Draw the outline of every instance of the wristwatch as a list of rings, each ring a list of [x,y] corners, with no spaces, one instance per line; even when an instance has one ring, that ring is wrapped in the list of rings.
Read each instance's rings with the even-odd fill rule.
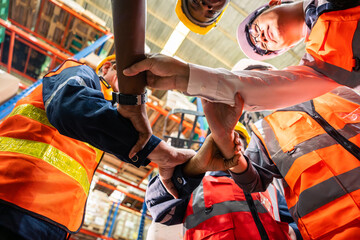
[[[145,93],[138,95],[123,94],[118,92],[112,92],[112,96],[114,101],[121,105],[140,105],[144,104],[148,101],[147,92],[146,90]]]

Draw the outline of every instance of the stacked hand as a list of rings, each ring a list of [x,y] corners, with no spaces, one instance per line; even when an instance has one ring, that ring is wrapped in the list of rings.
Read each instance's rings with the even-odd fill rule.
[[[211,134],[207,137],[204,143],[200,149],[194,157],[190,159],[190,160],[185,166],[183,172],[188,176],[195,176],[204,173],[208,171],[223,171],[237,165],[239,160],[242,156],[241,151],[241,143],[239,135],[234,131],[234,144],[235,146],[233,150],[234,155],[228,159],[224,157],[213,139]]]
[[[231,106],[221,103],[216,103],[210,102],[206,100],[202,100],[202,103],[205,115],[212,133],[212,137],[221,151],[225,158],[231,158],[234,154],[234,129],[242,113],[243,105],[243,101],[240,94],[238,92],[235,97],[235,106]]]
[[[195,151],[188,149],[181,149],[175,148],[169,145],[162,140],[159,145],[152,151],[148,157],[151,161],[157,164],[159,168],[159,173],[160,179],[169,193],[172,194],[177,199],[178,194],[176,189],[171,180],[174,170],[175,166],[180,165],[186,162],[190,159],[195,155]]]

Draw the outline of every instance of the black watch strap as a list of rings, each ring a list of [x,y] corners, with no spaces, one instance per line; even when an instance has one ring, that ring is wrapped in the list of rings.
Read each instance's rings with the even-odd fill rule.
[[[146,103],[148,99],[147,96],[147,91],[145,91],[145,93],[138,95],[134,95],[124,94],[116,92],[112,92],[112,96],[114,101],[121,105],[141,105]]]

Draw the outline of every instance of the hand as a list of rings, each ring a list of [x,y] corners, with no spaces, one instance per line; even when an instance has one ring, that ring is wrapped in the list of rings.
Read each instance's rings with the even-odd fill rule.
[[[168,56],[159,54],[148,55],[148,58],[139,62],[134,64],[128,68],[123,70],[123,74],[126,76],[134,76],[143,71],[147,71],[147,85],[156,89],[167,90],[176,89],[182,91],[186,91],[188,83],[190,70],[188,64],[180,61]]]
[[[214,103],[203,99],[202,103],[205,115],[212,133],[212,137],[223,154],[225,158],[231,158],[234,154],[234,141],[233,134],[235,126],[239,119],[242,113],[243,105],[243,101],[240,94],[238,92],[235,96],[235,105],[234,107],[221,103]]]
[[[288,233],[291,239],[292,240],[296,240],[297,239],[296,234],[292,227],[289,225],[289,232]]]
[[[241,148],[241,143],[239,135],[234,131],[235,136],[234,136],[236,148],[232,151],[236,153],[231,159],[225,159],[222,155],[219,149],[216,145],[213,139],[211,134],[207,137],[204,143],[200,149],[194,157],[190,159],[190,160],[185,166],[183,170],[184,174],[188,176],[195,176],[204,173],[208,171],[223,171],[228,169],[236,165],[240,156]]]
[[[132,159],[136,154],[138,152],[143,149],[146,144],[150,138],[152,134],[152,132],[149,121],[148,120],[145,104],[141,104],[143,105],[138,106],[118,105],[117,111],[124,117],[128,118],[132,123],[135,129],[138,131],[139,135],[138,141],[136,143],[131,149],[129,154],[129,158]]]
[[[195,155],[195,151],[188,149],[181,149],[175,148],[169,145],[162,140],[157,147],[149,154],[148,158],[153,162],[157,164],[159,168],[159,177],[167,191],[175,198],[177,198],[178,194],[176,189],[171,179],[175,168],[175,166],[182,164],[190,159]]]

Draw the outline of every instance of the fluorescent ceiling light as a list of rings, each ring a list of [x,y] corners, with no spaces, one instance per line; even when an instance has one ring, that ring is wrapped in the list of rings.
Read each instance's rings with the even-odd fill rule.
[[[184,40],[188,34],[190,30],[181,22],[179,22],[172,33],[161,52],[163,54],[171,56],[175,56],[174,55]]]

